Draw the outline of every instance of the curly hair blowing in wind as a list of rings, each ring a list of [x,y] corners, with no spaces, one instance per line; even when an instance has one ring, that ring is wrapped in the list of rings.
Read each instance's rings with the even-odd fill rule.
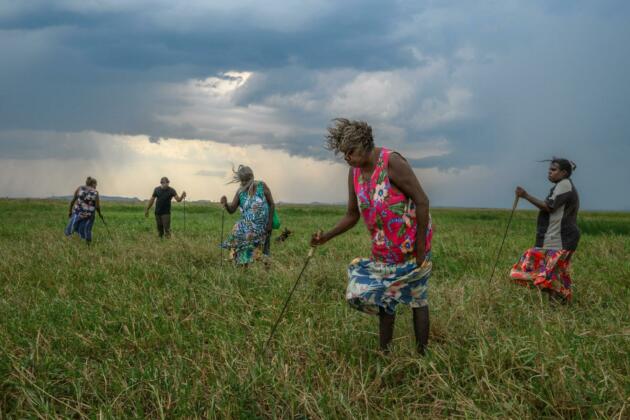
[[[371,126],[366,121],[351,120],[344,118],[336,118],[332,121],[336,122],[333,127],[328,127],[328,133],[326,136],[326,148],[332,151],[336,154],[345,153],[357,148],[367,152],[374,148],[374,143]]]
[[[239,191],[248,191],[253,184],[254,180],[254,175],[252,170],[249,166],[240,165],[236,171],[232,167],[233,176],[232,180],[227,183],[241,183],[241,188],[240,186]]]

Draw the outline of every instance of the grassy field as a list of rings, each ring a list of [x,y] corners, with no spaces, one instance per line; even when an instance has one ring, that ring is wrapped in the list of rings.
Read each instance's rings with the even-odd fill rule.
[[[393,350],[389,357],[377,353],[377,319],[353,310],[345,304],[346,266],[353,257],[369,254],[369,238],[362,224],[317,250],[295,294],[269,354],[260,351],[307,254],[309,234],[319,227],[329,228],[344,211],[336,206],[284,206],[279,209],[283,224],[296,232],[286,243],[272,245],[273,260],[268,271],[260,264],[241,270],[220,262],[219,242],[221,214],[217,206],[188,205],[185,232],[181,204],[174,204],[172,240],[157,241],[153,218],[145,219],[141,205],[103,203],[112,236],[97,222],[92,247],[63,237],[67,202],[0,200],[0,418],[47,417],[202,417],[235,418],[269,417],[326,418],[480,417],[513,418],[568,417],[630,418],[630,213],[580,213],[582,240],[573,261],[574,301],[569,305],[552,304],[538,292],[510,284],[506,276],[511,265],[533,241],[536,212],[517,211],[493,283],[488,279],[509,211],[435,209],[434,269],[429,295],[432,320],[429,353],[424,359],[415,355],[409,308],[399,310]],[[236,217],[226,216],[226,232]]]

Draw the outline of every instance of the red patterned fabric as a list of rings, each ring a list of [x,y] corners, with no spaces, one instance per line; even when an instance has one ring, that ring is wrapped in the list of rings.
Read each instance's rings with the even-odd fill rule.
[[[515,283],[525,286],[533,286],[554,293],[567,300],[572,299],[572,292],[571,288],[572,282],[569,271],[570,269],[570,260],[574,251],[564,250],[565,249],[555,250],[534,247],[527,250],[513,267],[510,274]]]
[[[372,239],[372,260],[389,264],[401,264],[415,259],[416,249],[416,234],[417,230],[416,211],[414,203],[393,185],[391,184],[388,174],[388,166],[391,150],[382,147],[375,169],[369,179],[363,176],[359,168],[354,168],[354,187],[361,213]],[[425,253],[430,256],[432,233],[431,220],[429,220],[425,237]]]

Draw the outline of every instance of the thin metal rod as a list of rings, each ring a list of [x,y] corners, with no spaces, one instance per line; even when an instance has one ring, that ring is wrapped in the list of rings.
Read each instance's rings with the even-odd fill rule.
[[[284,314],[290,300],[310,260],[312,256],[314,251],[314,247],[311,247],[308,254],[301,271],[288,296],[285,302],[281,312],[277,320],[272,329],[269,337],[263,349],[267,349]]]
[[[110,239],[111,240],[112,240],[112,236],[107,224],[105,221],[104,217],[99,213],[99,216],[103,223],[105,227],[107,232]]]
[[[222,268],[223,262],[223,252],[224,248],[223,247],[224,227],[224,220],[225,212],[225,208],[224,206],[222,210],[221,223],[221,234],[220,243],[221,253],[220,268]]]
[[[490,279],[490,282],[492,282],[493,278],[499,259],[508,231],[511,222],[516,208],[518,203],[519,198],[520,197],[516,195],[514,201],[510,216],[506,227],[500,247],[498,251],[497,256],[495,261]]]

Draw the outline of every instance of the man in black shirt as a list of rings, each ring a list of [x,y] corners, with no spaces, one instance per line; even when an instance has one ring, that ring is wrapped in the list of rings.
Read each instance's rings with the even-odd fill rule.
[[[162,238],[165,234],[167,238],[170,237],[170,223],[171,199],[175,198],[177,202],[181,202],[186,196],[186,192],[184,191],[181,196],[178,196],[175,190],[169,186],[169,179],[166,177],[162,177],[160,183],[161,185],[155,188],[152,195],[145,212],[145,217],[148,217],[150,209],[157,198],[155,213],[157,228],[160,238]]]

